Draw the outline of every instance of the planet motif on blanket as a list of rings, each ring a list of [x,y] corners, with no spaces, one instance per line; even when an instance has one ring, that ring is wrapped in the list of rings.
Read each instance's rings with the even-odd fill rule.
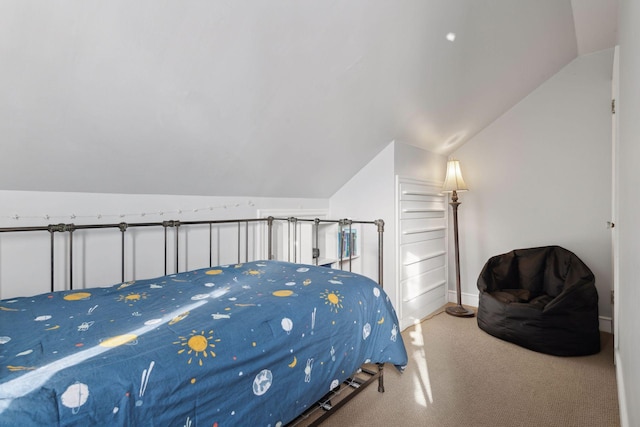
[[[366,340],[369,336],[371,332],[371,325],[368,323],[366,323],[363,328],[363,334],[362,332],[363,340]]]
[[[380,296],[380,289],[376,287],[373,288],[373,293],[376,298]]]
[[[293,326],[293,322],[290,318],[286,318],[286,317],[282,319],[281,324],[283,330],[289,335],[292,330]]]
[[[80,407],[85,404],[89,396],[89,390],[87,385],[83,383],[77,382],[68,387],[65,391],[60,397],[62,405],[66,407],[71,409],[74,414],[78,413]]]
[[[223,271],[220,269],[212,269],[214,270],[209,270],[205,272],[205,274],[210,275],[218,275],[222,273]]]
[[[255,395],[258,396],[264,395],[269,389],[273,382],[273,376],[271,370],[265,369],[258,373],[254,379],[252,388]]]
[[[273,292],[273,295],[279,297],[288,297],[292,295],[293,295],[294,292],[290,290],[278,290]]]
[[[84,300],[90,298],[91,294],[87,292],[79,292],[70,294],[64,296],[63,299],[69,301],[77,301]]]

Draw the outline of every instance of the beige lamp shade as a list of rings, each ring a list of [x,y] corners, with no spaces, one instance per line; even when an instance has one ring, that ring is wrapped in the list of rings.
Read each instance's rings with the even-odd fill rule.
[[[463,179],[461,172],[460,165],[458,160],[449,160],[447,163],[447,169],[446,176],[442,191],[444,192],[463,191],[467,191],[468,189]]]

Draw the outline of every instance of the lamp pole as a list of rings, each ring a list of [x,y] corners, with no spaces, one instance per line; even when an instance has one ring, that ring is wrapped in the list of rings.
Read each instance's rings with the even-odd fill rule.
[[[447,307],[445,310],[448,314],[459,317],[474,317],[474,312],[463,307],[461,301],[461,281],[460,270],[459,249],[458,226],[458,208],[460,204],[458,200],[456,189],[452,191],[450,206],[452,206],[454,231],[454,241],[456,276],[456,283],[457,305]]]

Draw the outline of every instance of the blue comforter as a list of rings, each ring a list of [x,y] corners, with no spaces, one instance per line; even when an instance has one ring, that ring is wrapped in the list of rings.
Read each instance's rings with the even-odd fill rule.
[[[261,261],[203,269],[108,287],[49,293],[31,297],[0,301],[0,425],[47,425],[221,426],[236,425],[275,426],[289,422],[350,375],[364,362],[390,362],[402,370],[408,359],[398,328],[396,315],[384,291],[371,280],[360,275],[326,268],[272,261]]]

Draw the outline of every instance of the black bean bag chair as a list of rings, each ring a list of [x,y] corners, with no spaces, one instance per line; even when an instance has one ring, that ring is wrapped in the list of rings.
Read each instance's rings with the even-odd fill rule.
[[[559,246],[549,246],[516,250],[489,258],[479,276],[477,286],[480,292],[477,319],[479,328],[496,337],[535,351],[560,356],[576,356],[594,354],[600,351],[600,341],[598,311],[598,297],[593,273],[575,254]]]

